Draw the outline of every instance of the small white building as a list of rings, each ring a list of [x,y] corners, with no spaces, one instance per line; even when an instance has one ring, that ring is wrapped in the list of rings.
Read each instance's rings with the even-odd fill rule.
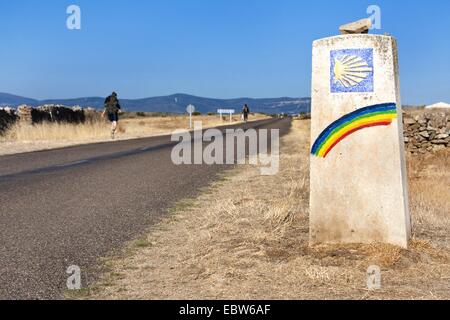
[[[446,109],[450,110],[450,104],[442,102],[441,102],[425,107],[425,109]]]

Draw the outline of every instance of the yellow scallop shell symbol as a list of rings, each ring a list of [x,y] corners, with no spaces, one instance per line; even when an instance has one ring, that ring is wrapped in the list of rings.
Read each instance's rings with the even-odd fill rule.
[[[335,59],[334,73],[335,83],[339,82],[343,86],[346,88],[354,87],[364,81],[374,70],[369,66],[367,62],[360,57],[351,55],[347,55],[340,58]]]

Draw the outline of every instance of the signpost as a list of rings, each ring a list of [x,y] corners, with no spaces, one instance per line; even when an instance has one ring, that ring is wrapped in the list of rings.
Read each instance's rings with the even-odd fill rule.
[[[222,120],[223,114],[229,114],[230,116],[230,124],[232,121],[232,115],[235,114],[235,110],[233,109],[218,109],[217,113],[219,113]]]
[[[195,106],[191,104],[189,104],[186,109],[187,113],[189,113],[190,119],[190,129],[194,128],[193,127],[192,115],[195,111]]]

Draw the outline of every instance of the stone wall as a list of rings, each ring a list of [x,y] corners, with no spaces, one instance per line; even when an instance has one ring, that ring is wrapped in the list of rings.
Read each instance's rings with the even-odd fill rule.
[[[46,105],[35,108],[25,105],[21,105],[16,110],[8,107],[4,108],[0,108],[0,134],[6,131],[8,127],[18,121],[23,125],[30,125],[45,122],[68,123],[72,123],[76,124],[83,123],[93,123],[101,120],[101,114],[92,108],[88,108],[84,109],[77,106],[72,108],[59,105]]]
[[[414,110],[404,112],[404,123],[406,150],[413,154],[425,154],[435,152],[450,147],[450,110]]]
[[[46,105],[35,108],[31,108],[31,114],[22,114],[26,117],[26,121],[31,121],[33,124],[45,122],[52,122],[79,123],[84,123],[86,119],[83,109],[79,107],[73,107],[71,108],[59,105]],[[23,120],[22,116],[20,120]]]
[[[89,108],[84,109],[78,106],[72,107],[67,107],[59,105],[45,105],[34,108],[24,105],[18,107],[18,116],[21,122],[25,124],[35,124],[45,122],[72,123],[76,124],[81,123],[98,121],[101,118],[99,113],[95,109]]]
[[[17,119],[17,116],[14,109],[8,108],[0,108],[0,135],[8,129],[8,127],[14,123]]]

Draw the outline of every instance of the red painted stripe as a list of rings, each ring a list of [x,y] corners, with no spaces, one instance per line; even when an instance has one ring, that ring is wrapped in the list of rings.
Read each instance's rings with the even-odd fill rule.
[[[329,149],[324,156],[325,159],[329,153],[334,149],[334,147],[347,137],[352,134],[360,130],[367,128],[378,126],[388,126],[392,124],[392,120],[390,121],[383,121],[375,123],[369,124],[367,124],[349,131],[334,143]]]

